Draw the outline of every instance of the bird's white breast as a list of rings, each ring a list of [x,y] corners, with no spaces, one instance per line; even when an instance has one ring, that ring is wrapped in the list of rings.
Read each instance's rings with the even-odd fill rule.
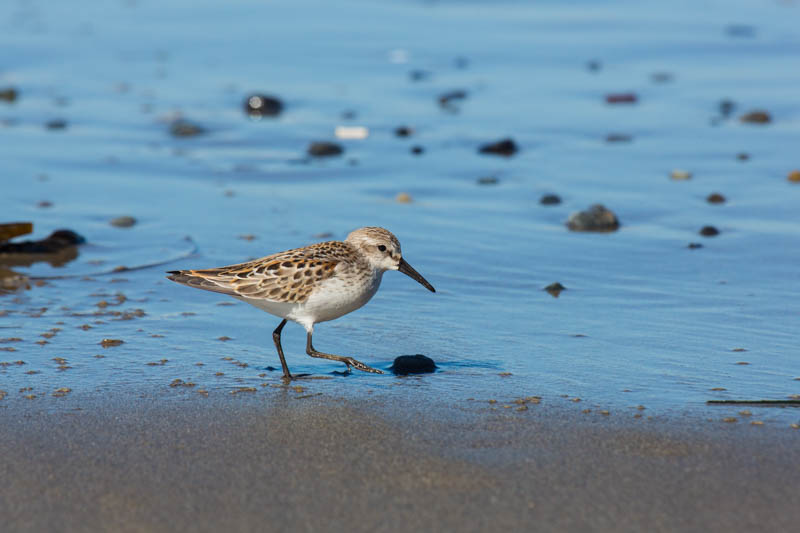
[[[298,306],[290,318],[304,325],[332,320],[351,312],[363,306],[372,298],[379,288],[382,277],[382,272],[372,270],[358,275],[350,275],[334,276],[321,282],[319,286],[311,293],[306,301]]]
[[[236,297],[239,299],[257,307],[271,314],[297,322],[310,331],[315,323],[333,320],[353,311],[363,306],[372,298],[379,288],[383,272],[371,269],[363,270],[350,268],[339,274],[322,281],[313,290],[305,302],[276,302],[261,298]]]

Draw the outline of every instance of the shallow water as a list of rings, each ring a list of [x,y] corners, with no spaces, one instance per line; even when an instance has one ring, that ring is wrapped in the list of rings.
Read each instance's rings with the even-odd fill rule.
[[[434,296],[404,276],[388,272],[378,295],[364,309],[316,328],[315,346],[387,369],[398,354],[426,353],[441,370],[424,378],[334,374],[342,365],[304,356],[304,332],[294,325],[283,332],[290,369],[333,378],[302,383],[311,392],[427,394],[458,402],[535,395],[618,412],[691,413],[719,419],[738,410],[705,407],[708,399],[785,399],[800,392],[796,328],[800,307],[797,236],[800,187],[785,180],[797,163],[800,126],[795,93],[800,80],[798,3],[738,1],[676,3],[596,2],[357,2],[173,2],[166,7],[150,2],[88,3],[81,7],[39,2],[17,2],[0,16],[0,42],[8,53],[0,66],[0,86],[19,89],[16,103],[0,102],[0,156],[4,162],[0,221],[33,220],[37,239],[65,226],[88,238],[76,260],[59,269],[43,264],[15,270],[34,276],[72,276],[1,297],[0,339],[22,338],[0,344],[0,384],[11,399],[33,394],[41,401],[59,386],[79,392],[165,387],[177,378],[197,384],[180,390],[227,393],[241,386],[278,385],[279,371],[270,333],[279,320],[237,301],[175,285],[162,277],[166,269],[225,265],[313,242],[324,232],[339,240],[355,227],[381,224],[400,237],[406,259],[438,289]],[[601,202],[617,214],[623,226],[613,234],[571,233],[563,225],[570,213]],[[341,141],[345,156],[309,162],[304,151],[311,140],[332,140],[336,125],[367,126],[369,139]],[[242,111],[241,102],[250,91],[275,94],[287,104],[280,118],[252,121]],[[171,138],[168,123],[179,114],[209,129],[205,136]],[[511,158],[477,154],[478,145],[511,136],[521,149]],[[800,417],[795,409],[752,410],[763,420],[784,424]],[[774,122],[763,126],[742,124],[735,118],[752,109],[768,109]],[[469,92],[453,113],[438,106],[437,96],[457,88]],[[606,93],[636,92],[637,104],[605,104]],[[127,230],[108,224],[119,215],[134,215],[139,223]],[[738,104],[730,119],[719,116],[718,104],[727,98]],[[538,204],[542,193],[560,194],[563,204],[546,207]],[[541,289],[555,280],[568,287],[557,299]],[[416,130],[408,140],[395,137],[394,128],[405,124]],[[676,167],[693,172],[688,182],[668,179]],[[709,205],[704,199],[712,191],[726,195],[725,205]],[[610,133],[632,135],[632,143],[607,143]],[[705,224],[721,229],[717,238],[697,235]],[[63,131],[43,127],[54,118],[68,121]],[[168,264],[115,273],[110,270],[162,262]],[[497,185],[478,185],[479,177],[497,176]],[[105,338],[124,340],[119,347],[100,347]],[[414,198],[409,204],[394,201],[402,191]],[[420,82],[410,79],[411,70],[428,73]],[[414,144],[426,148],[422,156],[409,153]],[[669,81],[653,80],[655,73],[669,73]]]

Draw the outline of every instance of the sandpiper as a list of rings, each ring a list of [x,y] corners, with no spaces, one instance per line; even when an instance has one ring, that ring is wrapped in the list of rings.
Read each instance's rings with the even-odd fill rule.
[[[225,294],[246,302],[283,319],[272,334],[286,380],[292,380],[281,345],[281,331],[289,319],[305,327],[307,334],[306,352],[309,356],[339,361],[365,372],[384,373],[351,357],[318,352],[312,345],[312,334],[315,323],[333,320],[361,307],[371,299],[378,290],[384,271],[396,269],[415,280],[434,293],[435,288],[403,259],[399,240],[388,230],[378,227],[364,227],[351,232],[344,241],[323,242],[274,254],[248,262],[211,269],[169,271],[168,279],[188,286]]]

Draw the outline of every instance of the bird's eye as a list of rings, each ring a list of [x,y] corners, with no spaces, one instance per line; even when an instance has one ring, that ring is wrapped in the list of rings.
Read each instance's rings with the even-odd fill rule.
[[[378,248],[379,251],[384,252],[385,252],[387,248],[386,247],[385,245],[379,245]]]

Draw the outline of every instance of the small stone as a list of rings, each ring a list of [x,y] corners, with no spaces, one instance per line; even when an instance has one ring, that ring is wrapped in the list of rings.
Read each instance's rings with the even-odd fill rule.
[[[206,133],[206,129],[197,124],[183,119],[180,119],[175,121],[170,125],[169,132],[172,136],[181,138],[186,137],[190,137],[200,135]]]
[[[361,140],[366,139],[369,135],[369,128],[362,126],[337,126],[334,131],[335,137],[339,139],[352,140]]]
[[[561,198],[557,195],[553,194],[545,194],[540,198],[539,203],[546,206],[553,205],[557,205],[562,202]]]
[[[438,101],[441,107],[451,111],[457,111],[458,107],[456,106],[456,102],[463,100],[467,98],[467,92],[459,89],[446,92],[439,96]]]
[[[431,75],[429,71],[418,69],[416,69],[409,72],[409,79],[415,82],[424,81],[430,79]]]
[[[720,204],[725,202],[726,201],[725,197],[721,194],[717,193],[711,193],[706,199],[708,203],[715,204]]]
[[[620,225],[618,220],[615,214],[600,204],[595,204],[585,211],[573,213],[569,218],[566,224],[571,231],[598,232],[607,232],[616,231]]]
[[[800,170],[792,170],[787,176],[787,180],[790,182],[796,183],[800,183]]]
[[[105,348],[118,346],[124,343],[124,341],[123,340],[115,339],[103,339],[99,344],[103,347]]]
[[[706,237],[710,237],[719,235],[720,231],[716,228],[713,226],[704,226],[699,232],[699,234]]]
[[[703,247],[702,243],[690,242],[687,247],[690,249],[698,249]]]
[[[744,152],[741,152],[736,155],[737,160],[744,162],[750,159],[750,155],[749,154]]]
[[[727,417],[722,419],[722,421],[726,423],[734,423],[738,421],[738,419],[734,417]]]
[[[629,103],[632,104],[637,102],[639,97],[634,93],[614,93],[606,95],[605,99],[606,103],[611,104]]]
[[[745,114],[740,117],[740,121],[744,123],[759,124],[766,124],[772,121],[770,114],[768,112],[761,110],[755,110],[749,112]]]
[[[631,135],[625,134],[615,133],[611,133],[606,136],[605,141],[608,143],[627,143],[632,142],[633,138]]]
[[[402,192],[398,193],[394,200],[399,203],[411,203],[413,202],[413,198],[408,193]]]
[[[8,87],[0,89],[0,101],[4,101],[10,103],[15,102],[18,97],[18,92],[15,88],[11,87]]]
[[[407,126],[400,126],[396,128],[395,127],[394,134],[398,137],[407,137],[411,136],[414,132],[415,131],[411,128]]]
[[[416,155],[420,155],[424,153],[424,147],[418,145],[414,145],[410,150],[412,154]]]
[[[495,185],[499,183],[499,179],[497,177],[491,176],[486,176],[488,177],[484,177],[478,178],[477,183],[480,185]]]
[[[110,224],[115,227],[124,228],[128,228],[133,226],[138,222],[135,218],[131,216],[122,216],[114,218],[110,222]]]
[[[45,123],[45,128],[51,130],[63,130],[67,128],[67,124],[66,120],[60,119],[54,119]]]
[[[674,169],[670,174],[671,179],[676,180],[687,180],[691,179],[692,175],[690,171],[679,169]]]
[[[586,68],[591,72],[599,72],[602,68],[602,63],[598,60],[591,60],[586,63]]]
[[[344,151],[343,147],[338,144],[330,142],[313,142],[308,146],[307,152],[310,156],[317,157],[328,157],[341,155]]]
[[[284,106],[281,100],[272,96],[261,94],[252,94],[245,99],[244,106],[245,113],[252,118],[273,117],[279,115],[282,111]]]
[[[219,336],[217,340],[225,342],[226,341],[234,340],[231,337],[227,336],[221,336],[220,338]]]
[[[394,374],[399,375],[417,374],[426,373],[431,373],[435,371],[437,367],[432,359],[422,354],[408,355],[398,356],[390,369]]]
[[[479,153],[498,155],[508,157],[514,155],[518,150],[516,143],[510,138],[506,138],[499,141],[482,145],[479,149]]]
[[[550,294],[555,298],[559,298],[558,297],[562,291],[567,290],[560,282],[555,282],[550,284],[543,289]]]
[[[736,103],[729,99],[724,99],[719,102],[718,108],[720,113],[723,117],[728,117],[732,114],[736,107]]]

